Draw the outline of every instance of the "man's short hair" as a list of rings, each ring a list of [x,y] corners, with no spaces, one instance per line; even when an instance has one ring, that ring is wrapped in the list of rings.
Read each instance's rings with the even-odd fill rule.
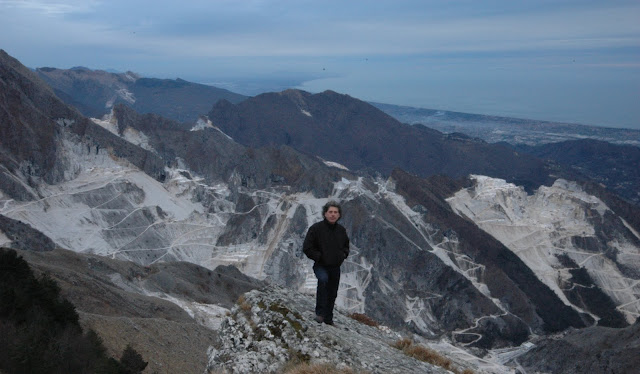
[[[340,204],[336,201],[332,201],[334,200],[330,201],[329,201],[323,206],[322,211],[323,218],[324,216],[330,207],[334,207],[337,208],[340,215],[340,218],[342,218],[342,212]]]

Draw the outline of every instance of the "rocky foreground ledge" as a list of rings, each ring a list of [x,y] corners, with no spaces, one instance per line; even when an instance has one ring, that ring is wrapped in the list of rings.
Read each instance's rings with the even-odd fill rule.
[[[219,344],[209,350],[208,373],[278,373],[289,362],[329,363],[339,369],[350,369],[356,372],[377,373],[449,373],[445,369],[407,356],[393,345],[403,337],[387,328],[368,326],[337,311],[334,316],[335,326],[319,324],[313,320],[314,301],[312,297],[277,288],[270,288],[263,290],[254,290],[245,294],[232,309],[230,314],[221,324]]]

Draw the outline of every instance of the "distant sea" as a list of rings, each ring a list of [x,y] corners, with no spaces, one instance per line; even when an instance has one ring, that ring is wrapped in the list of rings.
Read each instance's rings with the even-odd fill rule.
[[[396,71],[378,72],[354,69],[350,74],[305,81],[296,88],[315,93],[330,89],[362,100],[406,106],[499,116],[619,128],[640,129],[640,78],[630,79],[625,75],[614,72],[597,76],[588,71],[571,75],[533,73],[510,71],[489,71],[483,76],[446,71],[420,76],[413,75],[415,71],[400,72]]]
[[[264,92],[279,92],[288,88],[295,88],[315,93],[331,90],[365,101],[421,108],[506,117],[640,130],[640,78],[628,79],[626,75],[612,73],[597,75],[585,71],[571,75],[494,70],[487,70],[486,74],[479,76],[469,73],[440,70],[430,74],[415,75],[426,69],[401,69],[373,70],[364,66],[335,74],[328,69],[324,74],[300,74],[288,76],[283,73],[269,78],[250,76],[240,79],[236,77],[225,80],[213,80],[195,79],[200,82],[228,89],[234,92],[250,96],[254,96]]]
[[[640,87],[632,105],[620,97],[590,97],[589,92],[557,92],[543,90],[538,92],[515,92],[511,90],[502,90],[498,87],[484,87],[457,89],[453,87],[437,87],[417,84],[399,87],[389,84],[387,90],[380,87],[370,87],[378,84],[359,85],[348,79],[330,78],[305,82],[297,88],[314,93],[321,92],[328,89],[363,100],[404,106],[508,117],[580,124],[605,127],[640,129]],[[581,95],[584,100],[577,100]]]

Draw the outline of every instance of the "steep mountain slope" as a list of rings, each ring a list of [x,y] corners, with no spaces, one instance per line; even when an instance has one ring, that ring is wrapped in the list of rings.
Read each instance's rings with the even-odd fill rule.
[[[338,310],[336,317],[343,327],[337,328],[317,324],[308,313],[315,299],[310,295],[296,294],[284,289],[269,287],[243,275],[234,266],[222,266],[212,270],[186,263],[165,263],[144,267],[132,263],[57,249],[49,252],[19,252],[38,273],[46,273],[60,285],[64,296],[76,305],[82,325],[99,333],[110,354],[118,354],[129,343],[150,363],[146,371],[162,373],[228,372],[233,373],[278,372],[284,360],[309,357],[375,373],[391,372],[444,373],[444,369],[410,358],[391,345],[402,337],[388,328],[370,327],[352,320]],[[482,361],[449,344],[447,354],[457,367],[474,367]],[[249,321],[246,317],[249,310],[256,315]],[[491,365],[498,372],[507,368]],[[245,297],[240,295],[251,290],[256,290]]]
[[[212,272],[221,265],[232,265],[245,274],[295,293],[313,294],[316,285],[309,260],[299,251],[307,228],[320,218],[320,206],[330,199],[341,200],[345,213],[342,221],[351,236],[352,252],[344,266],[338,300],[340,313],[363,312],[389,327],[483,354],[494,348],[512,349],[535,336],[590,325],[596,320],[625,325],[635,313],[633,306],[640,299],[631,287],[624,299],[610,297],[612,303],[595,305],[579,301],[584,294],[571,294],[573,286],[593,288],[599,296],[608,295],[610,282],[587,284],[579,268],[575,278],[565,277],[561,293],[535,265],[520,257],[497,233],[493,235],[466,211],[485,202],[454,205],[448,198],[458,196],[481,197],[478,179],[453,180],[443,176],[424,179],[397,169],[388,178],[357,175],[336,164],[338,153],[326,155],[323,160],[288,146],[245,148],[215,123],[202,119],[193,127],[149,114],[141,115],[124,106],[116,106],[108,119],[91,122],[65,106],[30,73],[24,77],[16,60],[2,64],[3,80],[9,88],[0,92],[5,103],[12,97],[21,98],[5,108],[13,113],[47,113],[32,121],[6,115],[1,127],[11,134],[24,127],[37,132],[52,128],[53,160],[46,170],[54,170],[59,179],[44,180],[43,173],[26,174],[9,161],[18,159],[10,145],[2,145],[8,163],[2,164],[5,177],[31,193],[24,196],[0,187],[0,245],[17,246],[14,235],[27,225],[51,239],[55,246],[86,254],[86,258],[107,258],[130,261],[124,276],[112,269],[106,271],[111,282],[130,292],[143,293],[137,277],[151,277],[150,268],[167,273],[157,279],[159,291],[170,294],[169,300],[183,308],[198,324],[209,326],[213,314],[196,314],[185,300],[202,302],[204,310],[217,310],[232,301],[208,298],[205,291],[172,285],[196,283],[206,288],[211,284],[192,274]],[[615,215],[620,206],[632,214],[638,211],[622,202],[616,206],[596,204],[585,210],[584,201],[596,200],[586,189],[577,185],[565,192],[564,204],[589,213],[571,217],[574,223],[593,234],[577,238],[596,258],[633,257],[640,247],[633,237],[640,229],[634,221],[623,223]],[[630,284],[640,278],[640,263],[625,260],[624,277]],[[344,116],[340,105],[322,116]],[[117,321],[102,318],[103,330],[118,325]],[[506,213],[499,199],[487,204]],[[517,226],[504,225],[503,232],[519,233]],[[56,109],[67,116],[50,118],[52,107]],[[616,309],[626,317],[615,319]],[[166,265],[174,261],[194,264]],[[35,102],[49,104],[42,109]],[[26,166],[36,162],[27,158]]]
[[[601,326],[622,327],[628,322],[633,323],[640,314],[638,276],[634,269],[640,264],[638,249],[640,245],[640,236],[625,220],[613,216],[606,204],[598,198],[584,192],[578,184],[559,179],[550,187],[542,187],[533,195],[528,195],[519,187],[500,180],[478,176],[474,187],[459,191],[448,200],[454,210],[461,215],[469,218],[485,231],[500,241],[514,253],[557,295],[567,304],[581,311],[590,311]]]
[[[567,325],[580,326],[584,323],[579,318],[588,319],[585,315],[580,316],[569,308],[570,303],[562,303],[548,287],[541,287],[537,284],[542,278],[536,273],[535,264],[523,262],[505,246],[500,243],[493,237],[473,228],[474,224],[452,213],[452,209],[440,198],[434,198],[443,189],[449,189],[452,184],[441,186],[437,180],[424,181],[397,170],[393,176],[397,183],[399,192],[406,197],[409,203],[423,205],[428,215],[451,230],[445,237],[445,241],[454,241],[457,245],[459,254],[455,260],[462,270],[469,272],[486,283],[492,296],[507,301],[512,310],[526,310],[526,304],[534,303],[536,313],[547,325],[548,331],[558,331]],[[531,321],[533,315],[517,314],[525,321]]]
[[[640,356],[638,352],[640,348],[640,322],[623,329],[615,329],[595,326],[580,330],[571,330],[561,336],[556,336],[536,342],[536,347],[516,358],[518,364],[528,371],[539,372],[578,373],[634,373],[640,365]]]
[[[0,120],[3,125],[0,129],[0,159],[5,176],[1,181],[3,189],[18,198],[25,198],[34,196],[27,185],[23,185],[15,180],[9,179],[10,173],[18,172],[26,176],[38,176],[51,184],[61,179],[60,173],[53,169],[57,155],[57,145],[55,141],[55,136],[58,130],[54,123],[54,118],[68,118],[72,121],[80,120],[80,115],[65,105],[62,105],[49,88],[31,72],[10,56],[0,49],[0,87],[2,94],[0,104]],[[50,125],[34,127],[31,124],[46,124]]]
[[[427,128],[402,124],[371,105],[348,96],[329,91],[313,95],[302,91],[288,90],[280,93],[263,94],[234,105],[225,101],[219,101],[208,115],[213,124],[240,143],[252,147],[274,144],[285,144],[303,152],[317,155],[325,159],[336,161],[354,170],[369,168],[387,175],[393,169],[398,167],[424,177],[436,174],[442,174],[458,177],[474,173],[494,176],[526,184],[534,188],[541,184],[550,183],[549,172],[544,163],[538,159],[517,153],[506,147],[493,145],[461,135],[446,135]]]
[[[248,278],[232,267],[220,267],[212,271],[189,263],[166,263],[145,267],[129,262],[57,249],[47,252],[19,251],[19,253],[38,274],[46,273],[60,285],[64,297],[73,303],[80,316],[80,320],[85,329],[91,328],[101,336],[106,347],[112,355],[118,355],[130,343],[149,361],[149,372],[175,373],[180,372],[188,373],[203,372],[208,362],[207,349],[217,343],[218,335],[213,327],[217,327],[242,293],[265,286],[259,282]]]
[[[226,90],[211,86],[189,82],[181,79],[172,80],[166,79],[144,78],[132,72],[120,73],[112,73],[79,67],[70,69],[42,68],[36,69],[36,74],[53,88],[55,93],[68,104],[75,107],[82,112],[85,116],[99,118],[110,112],[112,107],[119,103],[124,103],[141,113],[153,113],[182,122],[194,122],[200,115],[208,112],[214,103],[221,99],[236,103],[246,99],[246,97]]]
[[[147,151],[120,138],[111,136],[108,131],[90,121],[58,99],[47,85],[15,59],[0,50],[0,83],[2,87],[0,102],[0,159],[5,176],[0,183],[4,192],[16,199],[28,199],[38,195],[36,188],[39,181],[47,183],[57,183],[73,177],[79,173],[79,165],[69,158],[65,148],[71,142],[77,144],[81,136],[87,154],[94,152],[99,153],[100,147],[112,149],[113,157],[124,157],[131,163],[155,178],[162,179],[164,171],[163,161]]]
[[[603,141],[583,139],[534,146],[518,145],[513,147],[518,151],[546,159],[551,160],[566,167],[570,167],[592,180],[600,183],[636,205],[640,205],[640,148],[628,145],[616,145]]]
[[[205,118],[201,118],[195,126],[177,123],[152,114],[140,115],[124,105],[117,105],[114,110],[109,122],[97,121],[114,132],[150,149],[175,167],[185,167],[210,183],[226,182],[232,179],[241,186],[252,188],[261,188],[285,186],[324,195],[331,192],[332,182],[348,174],[339,168],[327,168],[325,164],[311,155],[303,155],[286,146],[251,149],[240,145]],[[140,138],[144,138],[144,144],[140,143]]]

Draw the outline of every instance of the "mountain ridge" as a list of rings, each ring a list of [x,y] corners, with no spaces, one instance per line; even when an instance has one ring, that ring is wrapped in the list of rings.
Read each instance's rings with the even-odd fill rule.
[[[67,103],[76,107],[86,116],[100,118],[109,113],[112,107],[119,103],[125,103],[137,111],[143,113],[155,113],[180,122],[195,122],[198,117],[209,110],[216,101],[224,99],[236,102],[243,100],[247,97],[221,88],[191,82],[178,78],[174,80],[169,79],[147,78],[129,71],[124,73],[111,73],[100,70],[92,70],[88,68],[74,69],[36,68],[35,73],[53,88],[56,94]]]
[[[604,185],[609,189],[633,204],[640,205],[640,171],[636,165],[640,165],[640,148],[629,145],[618,145],[599,140],[589,139],[571,140],[555,143],[534,146],[520,145],[512,146],[519,152],[527,153],[540,158],[550,160],[564,166],[569,167],[591,180]]]
[[[256,96],[235,105],[224,101],[219,101],[208,115],[213,124],[240,143],[252,147],[274,144],[285,144],[304,152],[316,154],[323,158],[336,161],[354,170],[369,168],[388,175],[396,166],[424,177],[436,174],[443,174],[458,177],[473,173],[490,175],[524,183],[533,188],[551,181],[548,176],[550,172],[541,160],[517,153],[506,147],[488,144],[466,137],[447,136],[429,128],[404,125],[371,105],[362,101],[330,91],[318,94],[311,94],[303,91],[289,90],[282,93],[269,93]]]

